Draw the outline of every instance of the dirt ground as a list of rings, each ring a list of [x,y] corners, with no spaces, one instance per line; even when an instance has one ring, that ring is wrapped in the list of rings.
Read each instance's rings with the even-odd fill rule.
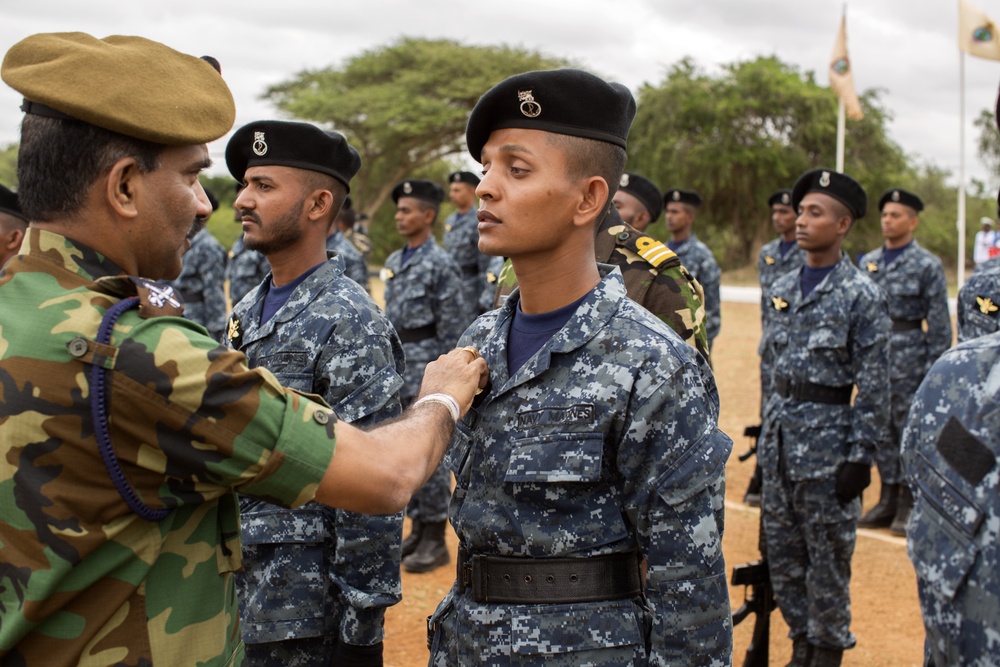
[[[852,629],[857,638],[857,647],[845,653],[844,666],[895,667],[919,666],[922,661],[923,631],[915,586],[915,576],[906,555],[905,540],[890,535],[887,530],[859,530],[851,586],[853,619]],[[759,390],[759,360],[756,351],[760,335],[759,308],[756,304],[723,303],[722,330],[713,350],[713,362],[721,399],[721,429],[734,439],[733,454],[727,467],[726,521],[723,544],[727,568],[756,559],[759,513],[741,502],[752,470],[752,460],[742,464],[736,457],[750,446],[742,434],[745,425],[758,422]],[[425,620],[453,583],[454,566],[426,574],[403,574],[403,600],[386,614],[385,663],[387,667],[406,667],[427,665]],[[771,616],[770,665],[784,665],[790,657],[790,642],[779,612]],[[752,631],[751,618],[735,628],[733,665],[741,665]],[[866,510],[878,500],[877,473],[876,478],[865,494],[864,505]],[[730,597],[734,609],[743,602],[743,590],[731,588]],[[453,561],[457,550],[457,538],[451,530],[448,537]]]

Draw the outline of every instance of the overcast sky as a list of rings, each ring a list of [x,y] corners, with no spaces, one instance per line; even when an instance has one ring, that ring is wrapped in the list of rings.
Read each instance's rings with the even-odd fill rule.
[[[347,58],[406,36],[454,39],[467,44],[511,44],[566,58],[611,80],[617,80],[636,90],[642,83],[659,83],[672,63],[687,55],[708,72],[720,64],[771,54],[803,70],[814,70],[821,86],[828,83],[827,69],[843,5],[839,0],[506,0],[502,2],[369,0],[354,2],[299,0],[229,2],[218,0],[156,2],[93,0],[0,0],[0,52],[35,32],[82,31],[100,37],[112,34],[134,34],[158,40],[192,55],[216,55],[237,101],[236,127],[256,119],[278,117],[274,108],[258,99],[267,86],[287,79],[300,70],[341,64]],[[848,45],[858,91],[878,87],[892,116],[890,135],[913,158],[959,173],[959,53],[957,47],[957,0],[858,0],[848,7]],[[976,156],[973,120],[982,108],[993,108],[1000,76],[1000,62],[966,57],[966,173],[984,179],[986,172]],[[4,84],[0,89],[0,147],[17,141],[20,96]],[[973,0],[991,17],[1000,21],[1000,0]],[[225,138],[209,147],[217,164],[212,173],[225,173],[222,158]]]

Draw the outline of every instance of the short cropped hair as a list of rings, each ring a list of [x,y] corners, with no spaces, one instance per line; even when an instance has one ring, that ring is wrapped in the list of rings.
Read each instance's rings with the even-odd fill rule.
[[[80,121],[71,119],[59,119],[27,114],[22,121],[17,169],[20,204],[27,218],[39,221],[51,221],[57,217],[74,215],[82,208],[88,188],[123,158],[134,157],[141,174],[158,169],[164,145],[133,138]]]
[[[331,216],[330,221],[335,220],[337,215],[347,197],[347,189],[345,185],[335,178],[327,174],[311,170],[305,170],[305,176],[302,180],[303,190],[302,195],[304,196],[316,190],[328,190],[332,193]]]
[[[617,190],[626,164],[626,151],[617,145],[598,140],[555,133],[549,133],[548,142],[559,147],[565,152],[569,179],[578,179],[599,176],[605,180],[609,189],[608,204]]]

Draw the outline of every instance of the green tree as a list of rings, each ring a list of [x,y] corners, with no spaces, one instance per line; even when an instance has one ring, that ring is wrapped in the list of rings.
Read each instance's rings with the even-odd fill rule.
[[[997,126],[997,122],[993,109],[983,109],[974,121],[974,125],[979,131],[977,146],[978,156],[987,167],[994,179],[1000,178],[1000,131]]]

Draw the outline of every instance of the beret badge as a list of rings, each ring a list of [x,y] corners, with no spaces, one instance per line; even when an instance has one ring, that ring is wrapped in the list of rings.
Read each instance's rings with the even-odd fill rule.
[[[787,193],[783,193],[781,196],[781,203],[785,205],[789,205],[791,201],[791,196]]]
[[[406,194],[411,194],[413,191],[412,184],[411,186],[410,182],[405,182],[403,185],[402,191]]]
[[[679,191],[674,191],[672,195],[673,202],[674,201],[680,201],[681,197],[681,195]]]
[[[899,202],[900,200],[900,195],[898,191],[893,191],[891,198],[892,202]]]
[[[521,102],[520,107],[521,112],[525,117],[534,118],[540,115],[542,109],[541,106],[533,97],[532,90],[526,91],[518,91],[518,98]]]
[[[254,132],[254,140],[252,147],[253,152],[258,156],[263,156],[268,152],[268,147],[265,141],[265,132]]]
[[[819,180],[819,185],[824,188],[829,186],[831,182],[830,173],[826,171],[823,171]]]
[[[625,188],[629,186],[629,176],[627,173],[623,173],[620,180],[619,187]]]

